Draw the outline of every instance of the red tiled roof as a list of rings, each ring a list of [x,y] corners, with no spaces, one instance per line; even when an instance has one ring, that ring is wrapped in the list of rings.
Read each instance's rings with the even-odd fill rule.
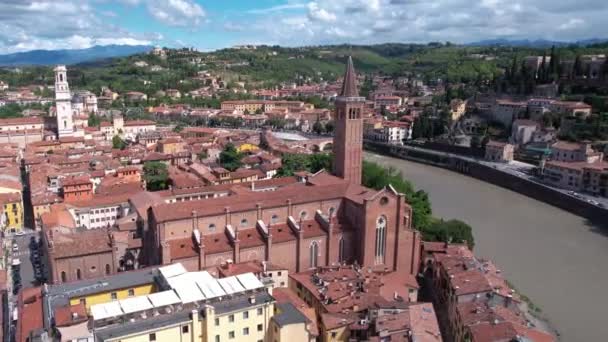
[[[25,288],[19,293],[18,300],[19,316],[16,329],[16,341],[21,342],[29,341],[29,336],[30,332],[44,328],[43,321],[42,287],[37,287],[35,288]]]
[[[87,321],[88,319],[86,308],[84,303],[80,303],[75,305],[56,308],[54,314],[55,324],[59,327],[69,326]]]

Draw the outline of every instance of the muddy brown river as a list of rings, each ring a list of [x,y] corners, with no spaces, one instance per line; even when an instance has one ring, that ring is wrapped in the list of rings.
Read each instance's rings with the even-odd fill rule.
[[[473,178],[443,169],[393,158],[366,153],[366,159],[397,168],[420,189],[427,191],[431,198],[434,215],[448,219],[458,218],[472,225],[476,244],[475,251],[478,256],[490,259],[498,265],[512,284],[542,309],[544,314],[559,332],[563,341],[608,341],[608,230],[603,230],[588,223],[586,219],[533,199]]]

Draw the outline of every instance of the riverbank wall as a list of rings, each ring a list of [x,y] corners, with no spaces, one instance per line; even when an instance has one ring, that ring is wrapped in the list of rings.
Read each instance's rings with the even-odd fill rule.
[[[470,176],[483,181],[505,188],[554,206],[587,219],[608,231],[608,209],[602,208],[537,182],[517,176],[478,162],[471,156],[460,156],[441,151],[430,150],[426,148],[407,148],[366,142],[364,145],[366,150],[385,155],[439,167]]]

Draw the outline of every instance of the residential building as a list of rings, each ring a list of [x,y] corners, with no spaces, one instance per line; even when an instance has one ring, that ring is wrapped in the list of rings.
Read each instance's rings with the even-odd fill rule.
[[[21,193],[16,192],[12,193],[0,193],[0,211],[1,209],[0,227],[4,233],[21,231],[23,227],[24,214],[23,207],[23,202]]]
[[[391,106],[399,107],[403,104],[403,99],[401,97],[397,96],[378,96],[374,98],[374,105],[375,109],[380,109],[383,107],[393,107]]]
[[[392,144],[402,145],[405,140],[411,139],[412,129],[412,124],[408,122],[376,120],[371,119],[366,121],[364,125],[364,138],[369,140]]]
[[[514,158],[514,146],[508,143],[495,141],[489,141],[485,147],[485,159],[489,161],[500,162],[511,162]]]
[[[251,273],[219,279],[214,278],[207,272],[187,272],[180,263],[159,268],[126,273],[106,278],[104,282],[80,282],[57,286],[49,286],[44,292],[44,309],[43,333],[66,340],[80,340],[84,338],[97,341],[168,341],[191,340],[212,342],[233,340],[246,341],[265,341],[292,333],[298,334],[298,338],[305,338],[309,334],[305,328],[306,318],[284,306],[275,310],[275,301],[270,290]],[[89,301],[94,295],[102,299],[86,307],[82,300]],[[75,298],[71,294],[86,293],[83,297]],[[117,292],[126,290],[123,298]],[[84,316],[86,320],[78,319]]]
[[[521,339],[528,341],[556,341],[555,337],[550,333],[532,327],[533,318],[529,312],[522,310],[521,301],[517,294],[507,283],[503,277],[501,271],[490,261],[476,258],[466,246],[460,245],[449,245],[444,249],[431,255],[432,260],[429,264],[426,273],[432,284],[435,301],[435,306],[441,313],[444,336],[445,340],[462,341],[480,341],[489,342],[510,341]],[[510,328],[506,334],[504,327]]]
[[[594,151],[592,148],[590,143],[575,143],[564,141],[558,141],[551,145],[551,160],[565,162],[582,162],[591,163],[603,160],[603,153]]]
[[[511,132],[511,136],[509,140],[512,144],[517,145],[523,145],[527,144],[533,140],[534,133],[539,129],[539,125],[536,121],[523,119],[518,119],[513,122]]]
[[[607,197],[608,175],[608,162],[602,161],[598,161],[590,163],[582,161],[574,162],[568,162],[552,160],[545,162],[542,166],[542,179],[546,182],[554,186],[573,191],[587,192],[596,195]]]
[[[505,127],[510,128],[514,120],[518,118],[519,114],[526,110],[527,102],[523,101],[503,100],[496,100],[489,114],[489,118],[494,121],[498,122],[504,125]]]
[[[74,176],[62,179],[62,190],[64,202],[69,203],[80,201],[88,201],[93,199],[93,184],[88,176]]]
[[[467,101],[464,101],[460,99],[453,99],[450,103],[450,117],[452,122],[455,122],[459,120],[466,112],[467,105]]]

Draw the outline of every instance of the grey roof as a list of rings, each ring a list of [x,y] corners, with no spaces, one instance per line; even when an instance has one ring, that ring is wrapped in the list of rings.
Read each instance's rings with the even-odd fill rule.
[[[133,322],[126,321],[121,324],[117,324],[113,326],[101,328],[95,332],[96,341],[103,341],[116,339],[133,334],[143,333],[150,330],[155,330],[162,327],[175,325],[191,321],[190,317],[192,310],[183,309],[183,310],[172,313]],[[213,303],[206,303],[214,307],[216,315],[220,315],[240,311],[246,308],[259,306],[269,302],[273,302],[274,298],[265,291],[261,291],[254,294],[255,299],[255,303],[250,303],[248,295],[241,295],[234,298],[226,299]],[[200,309],[199,314],[204,314],[204,310]]]
[[[45,319],[44,321],[46,329],[50,327],[55,308],[68,305],[70,298],[85,296],[101,292],[106,292],[138,286],[155,282],[155,270],[158,268],[147,268],[145,269],[120,273],[113,275],[94,279],[47,286],[43,292],[44,296],[44,313]]]
[[[271,302],[275,301],[273,297],[265,291],[261,291],[251,295],[255,297],[255,302],[253,305],[249,300],[250,296],[244,295],[229,299],[225,299],[211,304],[214,308],[216,316],[217,315],[227,314],[226,313],[239,311],[248,307],[255,307],[262,304]]]
[[[276,322],[279,327],[283,327],[287,325],[304,323],[308,323],[307,317],[298,310],[293,304],[289,303],[284,303],[276,305],[280,309],[281,313],[277,315],[274,315],[272,319]]]

